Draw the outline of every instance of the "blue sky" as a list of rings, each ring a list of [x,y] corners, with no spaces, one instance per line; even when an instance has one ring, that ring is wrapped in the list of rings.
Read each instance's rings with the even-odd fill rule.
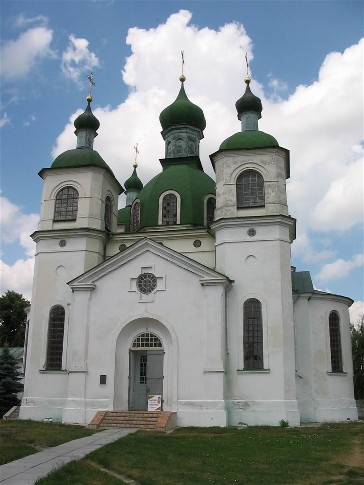
[[[244,91],[244,56],[247,51],[251,61],[252,89],[263,100],[263,116],[259,128],[276,137],[281,145],[291,150],[291,178],[287,184],[290,212],[297,220],[297,239],[292,248],[292,263],[300,270],[310,270],[316,287],[354,298],[353,318],[362,311],[363,291],[363,180],[362,157],[363,109],[362,89],[363,73],[363,1],[161,1],[11,1],[1,0],[1,181],[2,267],[1,290],[14,289],[30,297],[34,246],[27,234],[36,229],[42,186],[38,173],[41,168],[50,166],[55,156],[67,149],[75,147],[72,120],[86,107],[87,75],[92,70],[95,80],[93,111],[102,123],[94,146],[111,167],[122,184],[132,171],[133,147],[137,141],[140,149],[139,173],[144,183],[160,170],[158,159],[164,155],[158,115],[175,98],[179,89],[180,51],[185,51],[186,90],[190,98],[204,110],[207,121],[204,139],[201,143],[201,158],[205,170],[213,176],[208,157],[226,137],[239,130],[234,104]]]

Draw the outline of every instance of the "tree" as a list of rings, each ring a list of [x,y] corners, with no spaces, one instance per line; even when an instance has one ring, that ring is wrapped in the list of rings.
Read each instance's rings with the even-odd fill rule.
[[[354,395],[356,400],[360,400],[364,399],[364,315],[361,315],[357,326],[351,325],[352,345],[353,366],[354,384]]]
[[[8,343],[10,347],[18,347],[23,346],[25,333],[26,317],[25,308],[31,304],[19,293],[12,291],[8,291],[0,297],[0,346],[2,346],[6,343]]]
[[[5,345],[0,356],[0,419],[12,407],[18,405],[20,401],[17,394],[22,391],[23,386],[20,383],[21,378],[16,359],[11,355],[8,344]]]

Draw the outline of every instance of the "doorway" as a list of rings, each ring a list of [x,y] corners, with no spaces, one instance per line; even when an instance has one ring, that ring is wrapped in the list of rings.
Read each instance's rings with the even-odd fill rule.
[[[129,352],[129,410],[148,410],[148,396],[153,395],[161,395],[163,404],[163,368],[164,352],[162,344],[159,338],[154,334],[146,332],[137,336],[134,340]]]

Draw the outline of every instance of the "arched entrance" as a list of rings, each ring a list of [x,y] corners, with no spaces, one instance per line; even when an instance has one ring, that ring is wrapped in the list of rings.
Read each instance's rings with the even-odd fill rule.
[[[163,364],[164,352],[163,345],[159,337],[155,334],[151,332],[144,332],[137,335],[134,339],[129,350],[129,410],[148,410],[148,396],[155,395],[161,395],[163,404]]]

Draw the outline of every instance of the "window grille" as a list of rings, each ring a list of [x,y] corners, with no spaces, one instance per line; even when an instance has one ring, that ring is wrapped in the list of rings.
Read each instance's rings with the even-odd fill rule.
[[[249,299],[244,304],[243,313],[244,311],[243,319],[243,334],[244,356],[244,369],[263,369],[263,339],[262,316],[261,303],[256,299]]]
[[[214,197],[210,197],[207,199],[206,206],[206,219],[207,225],[209,225],[213,222],[216,205],[216,200]]]
[[[150,349],[163,348],[162,343],[158,336],[153,333],[149,332],[145,332],[140,334],[134,339],[134,340],[132,344],[132,349]]]
[[[157,286],[157,277],[152,273],[143,273],[138,276],[136,283],[138,289],[141,293],[145,294],[149,294],[153,292],[156,288]]]
[[[257,172],[252,170],[248,170],[240,174],[237,180],[236,186],[237,202],[237,207],[240,208],[265,206],[264,185],[264,180],[262,176]]]
[[[162,225],[173,225],[177,224],[177,198],[175,194],[170,193],[163,196],[162,207]]]
[[[107,231],[111,231],[112,205],[112,201],[110,197],[108,195],[105,200],[105,213],[104,218],[105,224],[105,228]]]
[[[332,372],[343,372],[342,361],[341,341],[340,328],[340,322],[338,313],[336,311],[332,311],[329,316],[329,328],[330,340],[331,362],[331,366]]]
[[[62,369],[63,344],[64,329],[65,315],[65,311],[63,307],[59,305],[57,305],[51,308],[49,316],[48,337],[47,351],[46,366],[47,369]]]
[[[73,187],[67,186],[60,190],[56,195],[55,204],[54,221],[75,220],[77,219],[78,207],[78,201],[79,195],[77,190]]]
[[[139,374],[140,384],[146,384],[147,380],[147,355],[141,355],[140,358],[140,365]]]
[[[139,230],[140,228],[140,202],[138,201],[136,202],[135,202],[132,208],[131,221],[131,231],[133,231],[134,232]]]

